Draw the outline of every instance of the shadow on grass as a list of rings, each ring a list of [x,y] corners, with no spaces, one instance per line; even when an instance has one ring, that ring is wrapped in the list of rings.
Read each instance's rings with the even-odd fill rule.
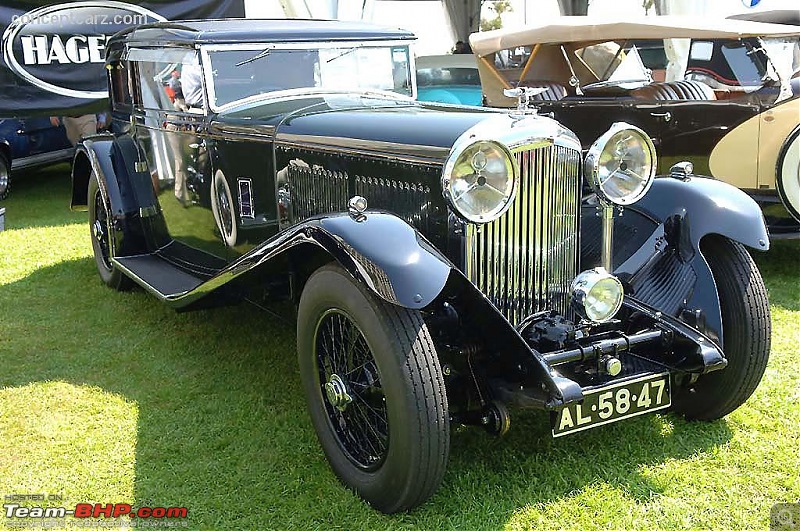
[[[501,528],[522,506],[555,502],[599,481],[626,491],[632,502],[647,500],[658,489],[640,469],[714,450],[732,438],[726,423],[687,423],[672,415],[639,418],[554,441],[550,438],[548,416],[536,412],[513,413],[511,435],[500,441],[472,428],[454,431],[450,465],[443,486],[430,502],[413,513],[388,517],[376,513],[339,484],[328,468],[307,416],[296,363],[294,330],[249,305],[177,314],[141,291],[117,294],[99,283],[92,259],[81,259],[38,270],[25,279],[0,287],[0,325],[4,355],[0,385],[13,387],[51,379],[96,386],[136,402],[139,416],[135,443],[135,496],[137,505],[188,506],[192,528],[309,528],[341,525],[348,529],[414,526],[421,528]]]
[[[31,227],[58,226],[86,220],[86,213],[70,211],[71,186],[69,162],[52,166],[13,172],[11,193],[7,199],[0,202],[0,207],[6,208],[5,223],[7,229],[15,229]]]

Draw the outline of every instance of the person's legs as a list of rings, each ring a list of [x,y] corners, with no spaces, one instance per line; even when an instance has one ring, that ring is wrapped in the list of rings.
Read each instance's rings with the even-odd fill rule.
[[[77,144],[81,139],[83,137],[96,133],[97,125],[97,120],[95,114],[88,114],[86,115],[71,117],[67,116],[63,117],[63,122],[66,132],[68,138],[72,144]]]

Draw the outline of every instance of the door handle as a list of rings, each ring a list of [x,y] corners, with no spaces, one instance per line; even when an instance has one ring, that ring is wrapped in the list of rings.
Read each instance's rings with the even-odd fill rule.
[[[665,122],[668,122],[672,120],[672,115],[670,111],[660,113],[656,112],[650,112],[651,116],[658,118],[663,118]]]

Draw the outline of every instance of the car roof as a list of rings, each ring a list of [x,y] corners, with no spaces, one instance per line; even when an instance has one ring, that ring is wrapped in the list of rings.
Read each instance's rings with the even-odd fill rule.
[[[415,39],[414,34],[406,30],[375,25],[367,23],[309,19],[209,19],[163,22],[135,27],[117,34],[110,40],[131,43],[154,45],[192,45],[208,43],[221,43],[298,42],[329,41],[410,40]]]
[[[689,38],[710,39],[734,39],[759,36],[800,36],[800,26],[787,25],[709,17],[663,16],[642,17],[629,20],[624,20],[587,16],[563,16],[544,21],[538,25],[531,25],[518,29],[502,29],[471,34],[470,41],[473,51],[480,57],[500,50],[537,44],[586,43],[640,39]]]

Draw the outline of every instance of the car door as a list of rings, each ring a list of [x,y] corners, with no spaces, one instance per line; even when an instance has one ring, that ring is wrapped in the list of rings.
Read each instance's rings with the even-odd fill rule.
[[[760,112],[760,104],[749,101],[685,100],[650,101],[624,97],[617,98],[607,97],[603,98],[574,98],[551,102],[536,102],[540,112],[549,114],[577,133],[585,150],[615,122],[626,122],[641,128],[651,136],[657,149],[659,157],[659,173],[666,173],[675,162],[689,160],[694,164],[696,173],[709,174],[709,157],[717,143],[732,129]],[[751,164],[754,183],[757,177],[758,141],[757,136],[752,143],[741,147],[742,151],[737,154],[737,164]]]
[[[673,164],[683,161],[692,161],[695,173],[707,175],[711,175],[709,159],[713,150],[723,137],[740,124],[759,114],[762,106],[750,101],[733,101],[702,100],[698,101],[667,101],[639,104],[638,109],[643,121],[648,118],[655,119],[649,133],[655,137],[659,156],[659,173],[666,173]],[[758,171],[758,138],[756,134],[750,141],[738,145],[734,163],[741,167],[747,167],[746,174],[752,177],[752,182],[731,183],[744,188],[756,187]],[[725,175],[715,175],[715,177],[724,179]]]
[[[187,268],[213,271],[222,267],[228,259],[227,247],[221,236],[212,209],[212,187],[209,154],[211,143],[206,127],[207,115],[199,59],[195,49],[181,48],[169,49],[137,48],[128,51],[127,59],[132,63],[138,91],[134,114],[134,135],[140,151],[147,163],[160,211],[163,216],[171,241],[159,251],[162,255]],[[189,93],[200,96],[194,101],[190,101],[184,96]],[[200,83],[200,87],[190,85],[190,83]]]
[[[48,118],[27,118],[25,119],[20,119],[19,124],[18,134],[24,137],[26,147],[25,152],[17,155],[17,157],[26,157],[44,152],[45,150],[45,141],[44,143],[45,130],[54,128]]]

